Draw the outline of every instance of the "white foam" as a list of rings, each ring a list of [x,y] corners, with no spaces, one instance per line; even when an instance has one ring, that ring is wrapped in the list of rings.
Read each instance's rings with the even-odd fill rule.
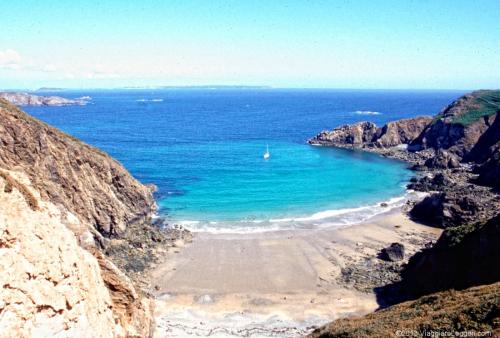
[[[136,100],[136,102],[162,102],[165,100],[161,99],[140,99]]]
[[[260,219],[232,221],[207,221],[195,220],[175,222],[181,225],[185,228],[193,232],[226,233],[231,233],[238,234],[243,233],[266,232],[285,230],[307,230],[316,228],[339,227],[343,227],[364,222],[373,217],[393,210],[402,207],[408,200],[420,200],[428,194],[408,190],[404,196],[395,197],[385,201],[370,205],[353,208],[334,209],[321,211],[308,216],[292,217],[264,220]]]
[[[360,115],[381,115],[381,113],[376,111],[356,111],[353,113]]]

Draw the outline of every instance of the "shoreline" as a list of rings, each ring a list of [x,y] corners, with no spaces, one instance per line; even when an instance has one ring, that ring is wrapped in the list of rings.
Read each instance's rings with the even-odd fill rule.
[[[398,208],[389,212],[375,216],[364,222],[344,227],[301,230],[283,230],[272,232],[256,232],[243,234],[195,232],[191,243],[187,244],[179,241],[151,271],[152,288],[156,299],[156,337],[184,337],[195,336],[218,337],[273,337],[277,336],[298,337],[325,323],[338,318],[362,315],[379,308],[376,292],[365,292],[363,281],[352,282],[344,278],[345,268],[362,268],[368,264],[368,269],[383,273],[383,262],[377,258],[378,251],[393,242],[403,243],[406,249],[405,260],[430,241],[437,239],[442,230],[413,222]]]
[[[322,210],[311,214],[307,216],[303,215],[295,217],[274,218],[266,220],[242,220],[232,221],[228,220],[216,221],[182,220],[165,219],[165,222],[174,226],[179,226],[193,233],[232,234],[269,233],[284,231],[307,231],[334,228],[341,228],[367,222],[374,218],[392,213],[400,209],[405,208],[408,204],[422,200],[429,193],[416,191],[411,189],[406,189],[403,195],[394,197],[371,204],[354,207]],[[157,215],[156,218],[162,219],[162,215]]]

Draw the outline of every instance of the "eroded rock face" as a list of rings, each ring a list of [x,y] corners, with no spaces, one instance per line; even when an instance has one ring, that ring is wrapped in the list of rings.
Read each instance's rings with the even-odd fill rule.
[[[131,245],[126,235],[137,235],[132,232],[153,227],[146,221],[156,208],[150,189],[140,184],[117,162],[105,154],[31,117],[5,101],[0,100],[0,259],[1,269],[0,336],[8,336],[115,337],[148,337],[152,335],[152,302],[141,293],[124,273],[100,251],[111,245],[102,236],[112,237],[124,243],[124,250],[130,250]]]
[[[478,183],[494,187],[500,190],[500,149],[497,149],[493,154],[490,159],[476,169],[476,171],[479,175],[478,179]]]
[[[409,144],[419,136],[420,134],[432,120],[432,117],[419,117],[408,119],[404,119],[388,123],[379,130],[380,135],[375,142],[376,145],[382,147],[392,147],[403,144]]]
[[[434,157],[430,158],[425,161],[425,166],[429,168],[438,169],[458,168],[460,166],[460,162],[457,156],[445,150],[439,149]]]
[[[0,167],[20,171],[27,174],[34,188],[38,191],[43,199],[63,207],[75,215],[83,222],[90,224],[105,236],[120,236],[129,224],[143,221],[152,215],[156,207],[150,188],[143,186],[126,171],[121,164],[104,153],[69,136],[31,117],[6,101],[0,100]]]
[[[500,91],[476,91],[461,97],[441,111],[422,133],[418,138],[413,141],[413,146],[423,148],[429,148],[446,150],[454,154],[460,158],[468,162],[482,163],[487,157],[487,149],[492,145],[500,141],[500,120],[497,113],[500,109]]]
[[[309,144],[328,145],[343,147],[349,146],[352,147],[380,147],[384,148],[392,147],[404,144],[408,144],[418,137],[425,128],[433,119],[429,117],[416,117],[418,118],[407,119],[391,122],[378,129],[375,124],[368,122],[362,122],[352,125],[346,125],[336,128],[331,131],[324,131],[308,141]]]
[[[107,337],[124,336],[125,332],[113,311],[114,304],[103,279],[99,263],[93,255],[79,246],[77,238],[69,228],[81,229],[81,224],[75,216],[63,213],[52,204],[41,201],[36,192],[29,190],[38,202],[37,211],[26,201],[26,197],[15,187],[7,188],[6,172],[2,171],[4,175],[0,180],[0,337]],[[8,173],[11,182],[15,181],[25,186],[27,179],[22,184],[12,173]]]
[[[484,223],[466,224],[446,229],[433,247],[427,248],[416,254],[411,258],[403,273],[403,289],[411,293],[410,296],[417,297],[421,295],[451,288],[460,289],[472,286],[496,282],[500,280],[500,271],[497,267],[500,259],[500,251],[498,245],[500,241],[500,214]]]
[[[343,125],[331,131],[324,131],[308,141],[310,144],[327,145],[360,146],[364,144],[372,142],[377,132],[377,128],[376,125],[370,122],[362,122],[352,125]]]

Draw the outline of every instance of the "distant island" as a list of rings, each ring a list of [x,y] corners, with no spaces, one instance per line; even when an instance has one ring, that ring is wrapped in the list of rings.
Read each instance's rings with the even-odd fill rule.
[[[65,88],[53,87],[42,87],[35,90],[38,92],[46,92],[51,91],[49,92],[57,91],[61,91],[65,90]]]
[[[85,105],[92,99],[88,96],[84,96],[79,98],[73,99],[64,98],[59,96],[40,96],[24,92],[0,92],[0,97],[6,100],[15,105],[22,106],[57,106],[80,105]]]

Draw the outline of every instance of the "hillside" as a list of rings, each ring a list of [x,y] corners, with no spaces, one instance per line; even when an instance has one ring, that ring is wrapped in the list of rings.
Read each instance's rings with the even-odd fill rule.
[[[140,271],[154,259],[153,250],[158,243],[164,242],[166,236],[148,222],[156,207],[150,188],[139,183],[115,160],[102,152],[31,117],[6,101],[0,99],[0,263],[1,267],[0,282],[0,337],[26,336],[93,337],[148,337],[152,329],[152,303],[125,273],[126,264],[132,262],[131,270]]]
[[[453,336],[469,332],[474,333],[483,333],[488,338],[500,332],[500,283],[494,284],[471,288],[463,291],[446,291],[425,296],[417,300],[403,303],[372,313],[360,318],[339,319],[311,333],[307,337],[314,338],[378,337],[382,338],[403,336],[420,337],[442,334],[449,334]]]
[[[445,291],[454,289],[462,290],[466,288],[500,281],[500,270],[497,265],[500,260],[500,197],[497,190],[500,184],[500,90],[481,90],[462,96],[448,106],[409,137],[407,133],[397,138],[387,146],[382,146],[374,136],[358,142],[351,141],[358,138],[358,126],[368,124],[363,122],[353,126],[342,126],[331,131],[323,132],[308,141],[312,144],[362,149],[409,162],[417,173],[408,186],[409,189],[429,193],[423,200],[409,207],[409,214],[415,220],[425,224],[445,229],[438,241],[412,256],[401,274],[402,281],[375,289],[381,307],[424,296],[418,300],[393,306],[358,319],[345,319],[334,322],[315,332],[311,337],[344,337],[373,336],[380,337],[395,336],[397,328],[415,330],[422,336],[422,331],[434,329],[453,331],[499,329],[499,284],[456,292]],[[419,118],[392,122],[377,130],[387,130],[392,125],[415,126]],[[444,291],[435,295],[425,296],[438,291]]]

